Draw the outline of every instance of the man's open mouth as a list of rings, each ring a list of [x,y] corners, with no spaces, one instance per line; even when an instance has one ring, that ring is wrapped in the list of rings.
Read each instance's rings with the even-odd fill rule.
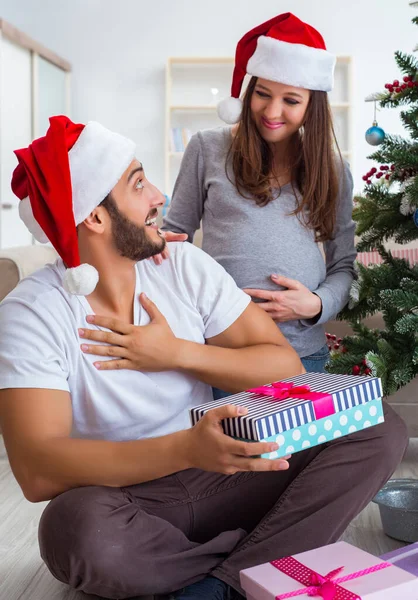
[[[157,209],[154,208],[149,212],[145,221],[145,226],[152,227],[156,227],[156,224],[158,213]]]

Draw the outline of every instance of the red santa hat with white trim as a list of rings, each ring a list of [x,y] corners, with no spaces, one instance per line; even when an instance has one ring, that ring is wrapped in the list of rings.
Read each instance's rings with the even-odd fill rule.
[[[328,52],[321,34],[311,26],[303,22],[291,13],[285,13],[275,17],[253,29],[244,35],[238,43],[236,50],[235,61],[231,91],[231,97],[223,100],[218,104],[218,116],[227,123],[232,124],[240,120],[242,109],[242,102],[239,97],[244,79],[246,74],[296,87],[327,92],[332,90],[335,61],[335,56]]]
[[[76,228],[105,198],[117,183],[135,156],[136,145],[133,141],[110,131],[95,121],[86,125],[76,124],[65,116],[54,116],[49,119],[50,125],[46,135],[33,141],[28,147],[15,151],[19,163],[14,171],[11,184],[12,190],[20,200],[19,215],[36,240],[42,243],[51,242],[67,268],[62,284],[70,294],[87,295],[93,292],[99,279],[98,271],[90,264],[80,264],[77,232]]]

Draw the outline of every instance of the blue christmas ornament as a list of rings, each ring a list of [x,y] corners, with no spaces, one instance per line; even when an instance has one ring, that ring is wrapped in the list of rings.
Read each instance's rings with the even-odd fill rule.
[[[377,122],[374,121],[372,126],[366,131],[365,136],[366,141],[371,145],[374,146],[380,145],[384,141],[385,137],[385,132],[382,128],[377,126]]]
[[[366,101],[374,101],[374,116],[372,126],[366,131],[365,136],[366,141],[372,146],[376,146],[382,144],[385,138],[385,133],[383,129],[379,127],[377,122],[376,115],[377,108],[376,103],[377,96],[374,94],[366,98]]]
[[[413,216],[414,224],[415,224],[417,228],[418,226],[418,210],[417,208],[414,212]]]

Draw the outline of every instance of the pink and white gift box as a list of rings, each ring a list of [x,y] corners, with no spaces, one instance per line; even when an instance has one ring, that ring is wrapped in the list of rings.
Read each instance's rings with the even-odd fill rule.
[[[326,546],[246,569],[240,572],[240,583],[246,594],[247,600],[285,600],[292,598],[307,600],[313,597],[323,598],[323,600],[418,600],[418,578],[388,562],[382,560],[345,542],[338,542]]]

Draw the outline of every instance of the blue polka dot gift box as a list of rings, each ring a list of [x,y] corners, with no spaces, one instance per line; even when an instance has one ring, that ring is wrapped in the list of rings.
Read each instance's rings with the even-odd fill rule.
[[[284,600],[292,597],[298,600],[308,600],[313,597],[329,600],[418,600],[418,577],[385,560],[374,556],[345,542],[340,541],[332,544],[286,557],[278,557],[270,562],[244,569],[240,573],[240,583],[246,594],[247,600]]]
[[[208,410],[224,405],[231,404],[245,406],[248,410],[247,416],[225,419],[222,423],[225,433],[235,438],[253,441],[263,441],[276,442],[280,445],[277,451],[262,455],[263,458],[276,459],[335,439],[378,424],[384,421],[382,402],[382,388],[380,379],[375,377],[330,374],[326,373],[308,373],[253,389],[192,408],[190,414],[192,425],[196,424]]]

